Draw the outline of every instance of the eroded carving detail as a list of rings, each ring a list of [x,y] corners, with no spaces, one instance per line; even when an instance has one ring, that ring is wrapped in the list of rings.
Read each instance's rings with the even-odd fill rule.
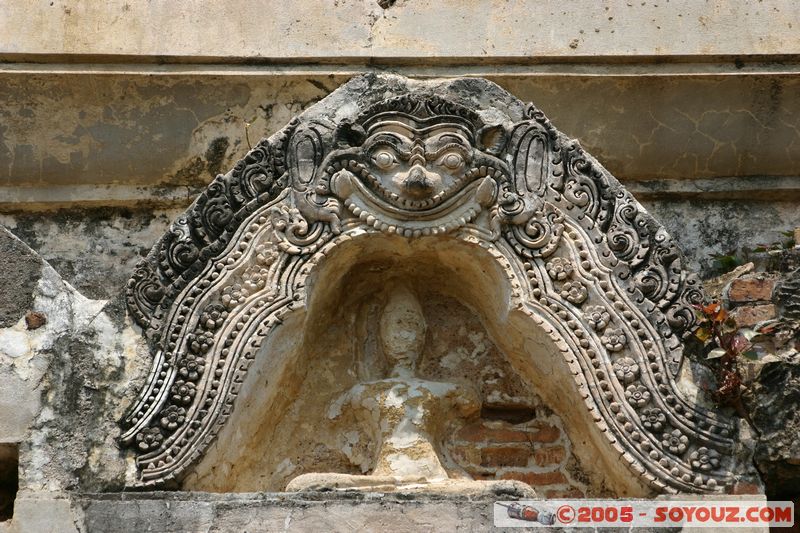
[[[683,358],[682,336],[695,323],[691,304],[702,297],[696,278],[683,270],[680,254],[669,236],[610,175],[573,141],[560,134],[533,105],[525,109],[510,96],[489,114],[459,90],[373,77],[374,90],[354,92],[348,107],[327,113],[324,101],[254,149],[229,173],[216,179],[138,267],[128,286],[128,307],[152,343],[154,363],[146,385],[124,421],[123,441],[136,451],[141,486],[173,484],[204,451],[231,412],[241,383],[263,340],[284,317],[305,300],[305,279],[331,248],[347,239],[396,234],[412,239],[438,235],[477,243],[493,255],[514,286],[513,301],[569,355],[568,363],[585,388],[587,408],[598,414],[598,427],[634,474],[660,491],[722,491],[731,485],[734,423],[683,398],[674,384]]]
[[[367,489],[375,491],[412,490],[419,488],[447,490],[477,486],[481,490],[490,491],[489,483],[471,481],[463,470],[452,465],[444,466],[440,444],[450,423],[477,419],[481,409],[480,393],[472,386],[452,382],[432,381],[417,377],[417,366],[421,357],[427,326],[421,306],[416,297],[406,286],[388,287],[388,301],[380,316],[380,345],[389,365],[388,376],[384,379],[359,383],[339,397],[328,409],[334,419],[344,412],[354,413],[363,430],[372,435],[378,446],[377,456],[369,475],[330,473],[305,473],[289,482],[286,491],[315,490]],[[508,490],[513,481],[492,482],[496,488]]]

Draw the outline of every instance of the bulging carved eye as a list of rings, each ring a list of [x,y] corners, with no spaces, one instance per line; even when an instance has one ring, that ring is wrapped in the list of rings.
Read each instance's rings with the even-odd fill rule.
[[[460,154],[451,152],[443,156],[441,161],[442,165],[451,170],[458,169],[463,163],[463,158]]]
[[[377,152],[373,155],[373,160],[378,167],[382,169],[386,169],[392,166],[396,161],[395,155],[386,150],[382,150]]]

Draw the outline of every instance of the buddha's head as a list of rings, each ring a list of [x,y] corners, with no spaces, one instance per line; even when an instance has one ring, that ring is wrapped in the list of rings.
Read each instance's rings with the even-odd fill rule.
[[[415,295],[405,285],[397,285],[390,289],[387,302],[380,317],[379,330],[381,347],[389,365],[391,377],[410,377],[414,375],[414,371],[425,341],[427,327],[421,306]]]

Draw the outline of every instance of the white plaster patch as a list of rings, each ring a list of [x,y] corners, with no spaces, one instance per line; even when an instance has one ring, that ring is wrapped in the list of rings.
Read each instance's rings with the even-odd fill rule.
[[[393,448],[400,449],[408,448],[420,443],[423,442],[419,436],[419,431],[411,420],[407,419],[403,419],[397,426],[387,441]]]
[[[384,398],[384,404],[388,407],[397,408],[401,408],[407,397],[406,395],[407,393],[404,386],[400,385],[396,385],[390,389]]]
[[[295,471],[296,467],[290,459],[287,458],[277,465],[275,472],[276,475],[285,476],[289,476]]]
[[[14,328],[5,328],[0,331],[0,354],[10,358],[18,358],[27,355],[31,352],[31,345],[27,334],[23,331],[18,330]]]
[[[418,459],[413,459],[405,454],[389,454],[386,457],[394,476],[401,476],[424,477],[427,482],[433,482],[447,479],[446,474],[436,460],[430,457],[425,457]]]
[[[450,370],[455,370],[463,365],[467,355],[466,351],[463,347],[459,347],[454,351],[450,352],[444,356],[439,361],[439,365]]]

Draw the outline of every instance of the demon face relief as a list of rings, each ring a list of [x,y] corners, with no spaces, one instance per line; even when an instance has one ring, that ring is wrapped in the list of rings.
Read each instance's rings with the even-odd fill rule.
[[[490,205],[495,200],[499,183],[507,179],[506,166],[496,156],[505,138],[504,128],[499,125],[484,125],[477,116],[469,111],[433,98],[423,102],[401,98],[380,104],[382,111],[365,113],[363,120],[346,126],[352,146],[331,154],[329,161],[334,171],[330,177],[330,190],[344,201],[350,211],[378,229],[410,236],[443,233],[471,221],[483,207]]]

